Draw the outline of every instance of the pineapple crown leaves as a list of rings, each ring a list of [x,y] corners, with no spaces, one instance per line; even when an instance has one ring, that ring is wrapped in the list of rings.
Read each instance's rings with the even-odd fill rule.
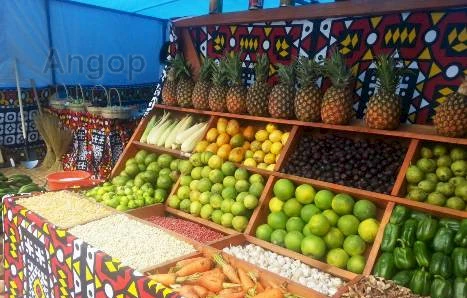
[[[214,64],[215,66],[214,60],[210,58],[206,58],[201,66],[199,74],[199,80],[202,81],[208,82],[211,80],[211,76],[213,72]]]
[[[295,85],[295,76],[296,78],[295,69],[295,62],[292,62],[290,65],[276,64],[277,69],[277,73],[279,77],[280,81],[280,84],[283,84],[293,86]]]
[[[226,85],[227,78],[226,75],[225,67],[226,61],[225,57],[220,59],[218,65],[217,63],[213,63],[212,72],[212,81],[215,86],[222,86]]]
[[[334,49],[330,57],[324,61],[324,72],[327,77],[332,81],[333,86],[339,88],[343,88],[350,84],[350,83],[353,78],[350,69],[346,66],[344,57],[341,55],[337,49]]]
[[[261,54],[257,56],[257,60],[255,66],[255,71],[256,81],[259,82],[264,82],[268,79],[269,71],[269,60],[267,54]]]
[[[391,56],[384,54],[376,57],[376,73],[378,78],[377,87],[382,89],[385,93],[394,94],[399,84],[400,75],[401,76],[405,74],[412,73],[409,69],[405,68],[397,68],[395,59]]]
[[[235,52],[231,51],[233,52],[231,52],[225,56],[225,67],[226,73],[229,83],[233,86],[237,86],[242,85],[242,62],[240,58],[241,53]]]
[[[314,83],[319,76],[323,74],[323,67],[313,59],[302,56],[297,59],[295,68],[298,80],[302,88],[307,87]]]
[[[175,57],[172,63],[172,67],[174,68],[175,72],[175,76],[177,80],[190,78],[191,77],[191,73],[192,71],[191,66],[179,52]]]

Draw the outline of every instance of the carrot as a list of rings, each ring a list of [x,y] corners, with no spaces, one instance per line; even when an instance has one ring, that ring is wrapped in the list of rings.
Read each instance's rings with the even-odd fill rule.
[[[216,263],[222,267],[222,270],[223,272],[230,281],[234,283],[240,284],[240,280],[234,267],[232,266],[224,260],[220,254],[215,254],[213,257]]]
[[[240,287],[236,287],[236,288],[225,289],[219,292],[217,298],[243,298],[245,297],[245,293]]]
[[[238,268],[238,275],[240,280],[240,284],[241,284],[244,291],[248,291],[248,289],[255,287],[255,284],[248,275],[242,268]]]
[[[254,290],[255,288],[255,293],[260,293],[264,291],[265,290],[263,286],[258,280],[258,273],[254,272],[249,272],[248,274],[251,279],[254,283],[255,285]]]
[[[209,292],[207,289],[201,286],[197,285],[193,285],[192,288],[195,293],[201,298],[206,298],[208,296]]]
[[[254,298],[284,298],[284,296],[281,290],[277,288],[272,288],[274,289],[266,289],[264,292],[260,293],[253,297]]]
[[[202,276],[194,283],[205,288],[212,292],[217,293],[223,289],[223,286],[224,276],[219,268],[215,268],[215,269],[205,272],[202,275]]]
[[[183,283],[187,281],[193,281],[199,279],[201,275],[200,273],[196,273],[188,276],[182,277],[178,277],[174,274],[173,273],[170,273],[166,274],[158,274],[150,275],[149,278],[153,279],[162,284],[166,286],[169,286],[173,284],[179,284]]]
[[[176,275],[180,277],[190,275],[195,273],[199,273],[204,272],[210,270],[212,266],[212,261],[208,258],[202,258],[187,264],[179,269],[179,270],[175,272]]]
[[[200,259],[204,259],[204,257],[196,257],[194,258],[193,258],[182,260],[176,263],[176,267],[182,267],[192,262],[197,261]]]
[[[197,295],[197,293],[193,290],[192,286],[186,285],[185,285],[176,290],[179,294],[185,298],[199,298],[201,297]]]

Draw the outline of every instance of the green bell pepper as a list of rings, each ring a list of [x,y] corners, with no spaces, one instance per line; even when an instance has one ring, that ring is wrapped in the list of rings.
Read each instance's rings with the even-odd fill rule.
[[[405,270],[401,271],[400,271],[394,275],[391,279],[392,280],[397,284],[405,287],[409,285],[410,282],[413,275],[413,271]]]
[[[391,279],[391,278],[394,274],[395,271],[394,258],[393,254],[388,252],[383,252],[385,253],[382,253],[375,265],[374,270],[374,275],[382,277],[386,279]]]
[[[410,218],[414,219],[418,221],[421,221],[427,218],[428,216],[427,214],[422,212],[416,211],[412,211],[410,215]]]
[[[455,232],[459,231],[460,227],[460,223],[458,220],[447,218],[442,218],[444,219],[440,219],[439,224],[440,226],[445,227]]]
[[[424,296],[428,295],[430,293],[431,281],[431,276],[429,272],[428,272],[424,270],[426,269],[422,268],[415,272],[409,284],[409,288],[411,289],[413,293]]]
[[[417,229],[418,225],[417,221],[414,219],[410,219],[406,220],[403,226],[402,231],[400,238],[402,240],[409,246],[413,246],[414,242],[415,242]]]
[[[385,228],[381,245],[381,250],[384,252],[392,252],[394,249],[396,245],[397,240],[399,236],[400,228],[400,226],[396,224],[388,223]]]
[[[444,253],[437,252],[432,255],[432,257],[429,270],[432,275],[438,275],[443,277],[444,278],[449,278],[452,274],[452,262],[450,257],[443,254]]]
[[[454,238],[454,243],[455,241],[456,245],[463,247],[467,247],[467,219],[463,219],[461,222],[459,229],[456,234]]]
[[[463,298],[467,297],[467,278],[463,278],[459,277],[454,280],[453,289],[453,294],[454,294],[453,298]]]
[[[454,247],[454,235],[452,231],[447,228],[443,227],[441,227],[437,231],[433,240],[432,244],[434,251],[441,252],[447,255],[451,253]]]
[[[445,280],[444,278],[437,276],[433,281],[431,285],[431,289],[430,294],[431,298],[445,298],[452,297],[453,291],[452,284],[449,280]]]
[[[395,206],[392,212],[390,219],[390,223],[393,224],[400,224],[406,219],[407,219],[410,213],[410,212],[406,207],[401,205],[396,205],[398,206]]]
[[[421,267],[429,267],[430,261],[430,254],[424,242],[422,241],[416,241],[414,244],[413,248],[417,264]]]
[[[435,218],[428,217],[418,222],[417,233],[416,232],[417,240],[426,241],[433,239],[437,231],[437,228],[438,222]]]
[[[454,273],[456,277],[466,277],[467,275],[467,248],[458,247],[453,250],[452,255]]]
[[[397,268],[405,270],[414,268],[416,264],[415,256],[411,247],[407,246],[405,242],[399,239],[400,240],[397,241],[401,243],[401,247],[396,247],[394,250],[394,263]]]

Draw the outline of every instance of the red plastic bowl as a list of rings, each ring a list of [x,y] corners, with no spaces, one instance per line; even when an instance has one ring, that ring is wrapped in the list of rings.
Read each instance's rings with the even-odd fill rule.
[[[91,174],[87,172],[79,170],[74,171],[65,171],[57,172],[50,174],[46,177],[47,181],[48,190],[61,190],[71,188],[89,187],[95,185],[95,180],[90,179]]]

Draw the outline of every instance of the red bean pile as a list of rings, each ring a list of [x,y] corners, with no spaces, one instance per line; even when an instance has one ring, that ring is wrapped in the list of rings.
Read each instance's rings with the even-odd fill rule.
[[[225,235],[193,222],[177,218],[171,217],[152,216],[146,219],[146,220],[169,230],[176,232],[201,243],[205,243],[213,241],[221,238]]]

